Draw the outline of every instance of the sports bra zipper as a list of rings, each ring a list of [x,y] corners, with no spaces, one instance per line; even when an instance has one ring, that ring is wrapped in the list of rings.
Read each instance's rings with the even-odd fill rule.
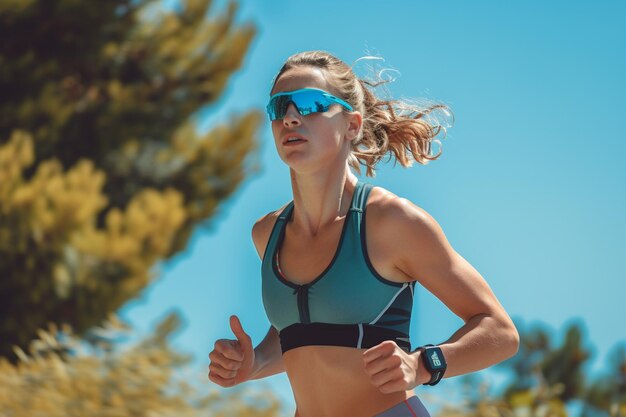
[[[297,294],[297,301],[301,323],[306,324],[310,324],[310,319],[308,301],[308,290],[310,286],[309,284],[305,284],[301,285],[298,285],[292,294]]]

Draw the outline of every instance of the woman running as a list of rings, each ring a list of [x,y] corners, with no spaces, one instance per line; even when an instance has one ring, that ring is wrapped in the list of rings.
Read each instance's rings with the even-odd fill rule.
[[[255,349],[236,316],[229,318],[236,340],[219,339],[210,355],[209,379],[224,388],[286,371],[294,394],[297,417],[426,417],[430,415],[413,390],[421,384],[436,385],[441,379],[478,371],[515,355],[520,339],[514,324],[481,275],[451,247],[437,221],[423,209],[381,187],[360,181],[350,167],[360,173],[359,164],[367,166],[367,175],[373,177],[375,163],[390,152],[405,168],[412,165],[411,159],[424,164],[440,155],[430,156],[431,145],[440,129],[423,117],[440,105],[421,110],[404,102],[379,100],[368,82],[358,78],[347,64],[326,52],[314,51],[292,55],[280,70],[273,84],[267,109],[278,155],[290,167],[293,201],[259,219],[252,228],[252,238],[262,262],[262,298],[271,326],[265,338]],[[465,323],[449,339],[434,346],[430,344],[412,349],[409,337],[411,313],[416,282],[432,293]]]

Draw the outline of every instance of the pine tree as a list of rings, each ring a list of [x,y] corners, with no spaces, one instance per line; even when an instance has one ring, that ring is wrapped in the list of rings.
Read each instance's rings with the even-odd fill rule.
[[[235,23],[236,6],[232,3],[217,17],[210,13],[211,0],[186,0],[179,11],[165,11],[153,0],[78,1],[74,0],[0,0],[0,212],[0,356],[14,359],[12,345],[24,347],[48,323],[68,324],[79,334],[99,323],[146,287],[156,275],[155,264],[183,251],[193,230],[209,221],[222,201],[233,193],[245,177],[256,170],[257,131],[262,117],[256,110],[237,116],[206,133],[197,133],[196,113],[220,98],[233,72],[240,68],[256,28]]]

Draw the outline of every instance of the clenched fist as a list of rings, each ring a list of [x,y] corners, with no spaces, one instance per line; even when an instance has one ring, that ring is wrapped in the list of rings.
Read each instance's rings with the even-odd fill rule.
[[[220,339],[215,342],[214,350],[209,355],[210,362],[208,376],[209,380],[223,387],[232,387],[248,380],[251,376],[255,359],[255,355],[250,336],[245,333],[237,316],[233,315],[230,318],[230,326],[236,338],[235,340],[229,339]]]

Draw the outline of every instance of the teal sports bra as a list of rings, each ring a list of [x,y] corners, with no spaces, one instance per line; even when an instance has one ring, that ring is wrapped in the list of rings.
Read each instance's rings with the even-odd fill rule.
[[[388,280],[377,273],[371,263],[367,253],[365,234],[365,214],[367,200],[373,185],[359,181],[353,194],[350,208],[345,218],[338,246],[332,261],[322,273],[308,284],[300,285],[288,281],[280,271],[279,251],[284,239],[285,225],[293,215],[294,201],[290,202],[280,214],[273,227],[262,261],[262,297],[265,310],[270,322],[279,332],[282,352],[305,345],[328,345],[361,348],[370,348],[386,340],[392,340],[408,353],[411,349],[409,332],[415,282],[399,283]]]

